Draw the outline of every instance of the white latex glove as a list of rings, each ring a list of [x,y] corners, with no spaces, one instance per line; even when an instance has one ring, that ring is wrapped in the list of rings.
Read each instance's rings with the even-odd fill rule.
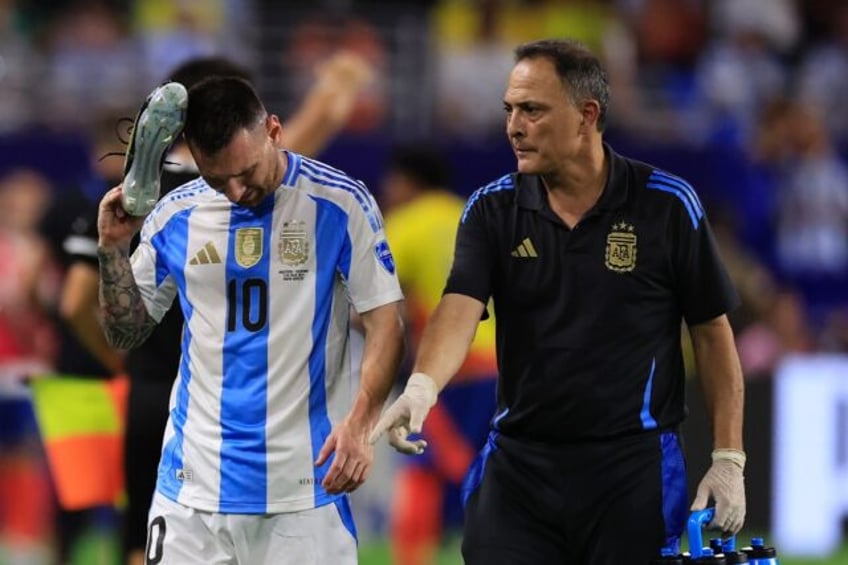
[[[717,449],[712,452],[712,464],[699,484],[694,502],[691,507],[692,511],[702,510],[706,508],[710,497],[714,498],[716,506],[714,520],[707,526],[727,534],[737,534],[741,529],[744,523],[746,512],[746,503],[743,474],[746,458],[744,451],[732,449]]]
[[[403,392],[384,413],[377,423],[369,438],[371,444],[375,444],[384,433],[388,433],[388,441],[397,451],[407,454],[422,454],[427,445],[426,441],[422,439],[411,441],[407,438],[410,433],[420,433],[425,419],[431,407],[436,403],[438,391],[435,383],[432,378],[423,373],[414,373],[410,377]]]

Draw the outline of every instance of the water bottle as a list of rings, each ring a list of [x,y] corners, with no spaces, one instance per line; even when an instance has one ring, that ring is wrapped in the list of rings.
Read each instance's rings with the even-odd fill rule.
[[[776,555],[776,551],[774,547],[766,547],[763,538],[752,538],[751,545],[752,546],[743,548],[742,551],[748,555],[750,565],[779,565]]]
[[[716,538],[710,539],[710,546],[714,551],[716,553],[723,553],[727,561],[728,565],[734,565],[742,563],[750,563],[747,553],[736,549],[735,537],[731,537],[727,539]]]
[[[692,512],[687,524],[687,533],[691,552],[680,554],[678,545],[664,547],[661,551],[660,557],[652,561],[650,565],[686,565],[700,563],[711,563],[715,565],[733,565],[741,563],[756,565],[779,565],[775,557],[774,548],[766,548],[762,538],[753,538],[751,547],[737,550],[735,535],[725,539],[719,538],[711,539],[708,547],[703,547],[702,528],[714,519],[715,511],[714,507],[703,510]]]
[[[660,557],[652,561],[650,565],[685,565],[684,556],[678,553],[677,549],[668,547],[664,547],[661,551]]]
[[[686,563],[700,564],[701,563],[709,563],[713,565],[727,565],[727,561],[725,555],[722,553],[715,553],[713,549],[709,547],[704,547],[696,552],[693,548],[692,550],[690,559]]]

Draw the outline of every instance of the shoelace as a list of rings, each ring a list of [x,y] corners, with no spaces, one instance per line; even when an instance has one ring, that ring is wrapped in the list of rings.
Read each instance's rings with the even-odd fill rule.
[[[132,137],[135,122],[133,118],[123,117],[116,122],[115,131],[116,136],[121,143],[128,146]],[[108,157],[120,156],[126,158],[127,152],[113,151],[112,152],[108,152],[99,157],[98,162],[102,161]],[[123,123],[129,123],[126,129],[127,138],[123,138],[121,127]],[[169,161],[166,158],[161,164],[173,165],[177,165],[180,163]]]

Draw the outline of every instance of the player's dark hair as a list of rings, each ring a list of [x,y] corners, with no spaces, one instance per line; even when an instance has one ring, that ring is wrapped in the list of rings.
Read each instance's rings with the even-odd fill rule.
[[[438,147],[428,143],[410,143],[394,148],[389,159],[388,170],[402,174],[408,177],[424,189],[435,188],[449,188],[452,180],[452,171],[449,163]]]
[[[187,141],[206,155],[214,155],[230,142],[236,133],[243,129],[252,129],[268,114],[254,89],[245,79],[233,77],[213,77],[202,80],[189,90],[188,108],[183,132]]]
[[[525,43],[518,46],[514,53],[516,63],[528,58],[544,57],[552,61],[560,78],[575,102],[586,99],[596,100],[600,107],[597,125],[598,131],[603,131],[606,125],[609,102],[609,84],[607,74],[598,57],[579,41],[565,39],[547,39]]]
[[[237,77],[252,83],[253,81],[251,74],[246,68],[226,58],[215,56],[191,59],[172,70],[167,79],[168,82],[177,82],[183,84],[188,90],[204,79],[219,76]]]

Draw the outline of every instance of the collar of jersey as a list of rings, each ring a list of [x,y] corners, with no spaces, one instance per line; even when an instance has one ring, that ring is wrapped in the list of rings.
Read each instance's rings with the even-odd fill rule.
[[[607,180],[602,194],[594,209],[600,211],[608,210],[617,208],[625,203],[628,189],[625,165],[622,158],[606,143],[604,143],[605,156],[609,164]],[[540,210],[547,205],[545,188],[539,175],[523,175],[519,173],[516,177],[516,182],[519,206],[532,210]]]

